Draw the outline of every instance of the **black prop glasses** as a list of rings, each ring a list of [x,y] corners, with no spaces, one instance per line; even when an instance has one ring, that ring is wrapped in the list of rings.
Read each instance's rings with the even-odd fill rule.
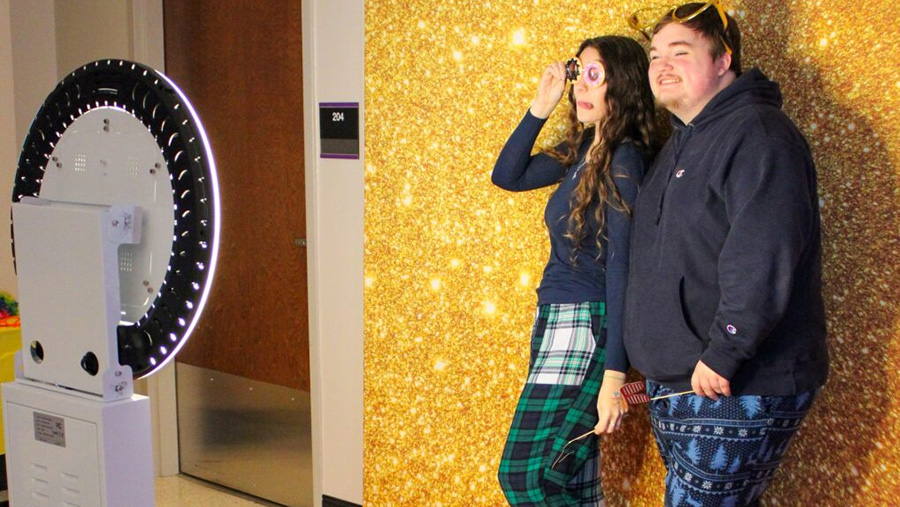
[[[581,75],[585,83],[590,87],[596,87],[602,85],[605,81],[605,69],[602,63],[598,61],[591,62],[584,66],[580,59],[576,57],[567,61],[565,69],[567,81],[575,82]]]

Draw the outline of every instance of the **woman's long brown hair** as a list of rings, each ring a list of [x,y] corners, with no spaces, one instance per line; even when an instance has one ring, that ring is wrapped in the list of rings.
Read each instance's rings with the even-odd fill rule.
[[[593,127],[585,127],[578,121],[573,86],[568,91],[570,106],[565,151],[549,150],[549,154],[568,167],[577,160],[579,148],[586,136],[594,134],[595,140],[586,156],[582,175],[572,199],[567,236],[574,244],[573,258],[586,239],[585,215],[591,206],[595,205],[594,216],[598,226],[597,236],[593,238],[601,255],[605,221],[604,208],[606,204],[629,215],[632,211],[622,199],[611,174],[613,153],[622,142],[633,142],[649,156],[653,156],[659,147],[654,100],[648,78],[648,61],[644,48],[633,39],[620,36],[603,36],[586,40],[580,46],[577,53],[579,57],[585,48],[592,47],[598,51],[606,72],[607,89],[605,96],[606,114],[597,133]]]

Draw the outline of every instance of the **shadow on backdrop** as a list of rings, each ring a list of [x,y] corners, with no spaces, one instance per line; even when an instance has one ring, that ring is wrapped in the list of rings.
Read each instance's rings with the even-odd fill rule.
[[[745,5],[747,15],[741,27],[744,33],[745,67],[759,66],[769,77],[780,83],[785,97],[784,111],[795,121],[809,141],[817,168],[823,230],[823,277],[831,368],[828,382],[793,443],[774,482],[763,498],[763,504],[841,506],[872,504],[861,491],[871,474],[869,456],[878,451],[878,441],[890,441],[883,435],[890,405],[888,392],[889,354],[895,321],[891,311],[900,301],[900,285],[889,281],[883,271],[896,263],[890,238],[900,229],[900,216],[895,198],[898,186],[886,147],[878,141],[876,131],[863,114],[826,93],[826,82],[815,62],[800,60],[802,52],[787,50],[791,37],[792,19],[789,4],[778,2],[752,2]],[[783,24],[760,22],[760,20],[788,20]]]

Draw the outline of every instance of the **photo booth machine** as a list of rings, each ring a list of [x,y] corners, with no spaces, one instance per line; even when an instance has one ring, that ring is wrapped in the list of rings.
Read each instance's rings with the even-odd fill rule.
[[[16,359],[16,381],[2,385],[10,501],[14,505],[141,507],[154,505],[154,476],[149,399],[133,394],[133,380],[153,374],[173,359],[194,330],[209,295],[216,264],[220,220],[218,191],[214,160],[200,120],[184,94],[165,75],[140,64],[119,60],[105,60],[87,64],[65,77],[43,103],[28,132],[19,161],[12,199],[13,252],[17,271],[23,348]]]

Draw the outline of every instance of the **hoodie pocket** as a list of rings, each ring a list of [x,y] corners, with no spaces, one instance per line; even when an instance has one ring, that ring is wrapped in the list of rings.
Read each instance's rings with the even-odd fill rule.
[[[651,380],[662,382],[680,381],[689,379],[705,347],[704,342],[691,328],[684,310],[683,287],[684,277],[671,276],[662,280],[652,277],[639,277],[629,286],[626,316],[626,347],[629,359],[635,368]]]
[[[703,343],[703,339],[701,338],[694,325],[692,325],[692,320],[689,316],[690,312],[685,300],[685,279],[682,275],[679,280],[678,285],[678,298],[681,318],[680,319],[683,329],[697,340]]]

